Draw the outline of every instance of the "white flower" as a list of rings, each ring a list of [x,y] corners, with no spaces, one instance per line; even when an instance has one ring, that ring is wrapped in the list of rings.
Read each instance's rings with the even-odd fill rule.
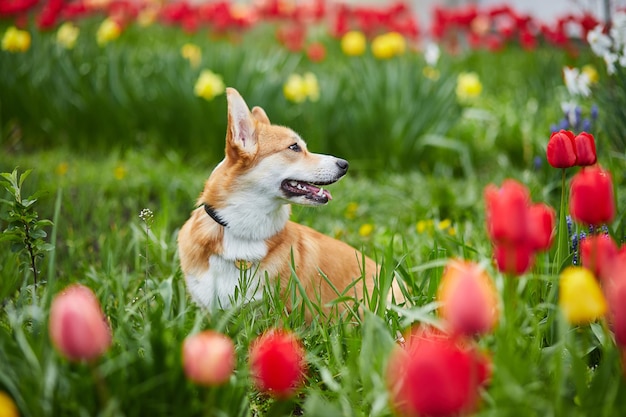
[[[580,95],[584,97],[588,97],[591,92],[589,85],[590,85],[590,81],[589,77],[586,73],[582,72],[577,68],[572,68],[564,67],[563,70],[565,84],[571,96],[576,96]]]
[[[587,36],[587,40],[592,50],[596,55],[602,57],[611,50],[612,44],[611,38],[604,34],[602,25],[599,25],[589,32]]]
[[[440,56],[440,50],[437,44],[433,42],[428,42],[424,50],[424,58],[428,66],[435,67],[437,63]]]
[[[611,75],[615,73],[615,64],[618,60],[618,58],[617,54],[612,53],[608,52],[602,56],[607,66],[607,71],[609,75]]]

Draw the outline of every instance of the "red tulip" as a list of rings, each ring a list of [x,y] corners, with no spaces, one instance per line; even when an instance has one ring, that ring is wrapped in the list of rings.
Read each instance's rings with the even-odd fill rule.
[[[498,268],[503,273],[515,275],[521,275],[527,272],[534,264],[534,253],[531,246],[526,244],[516,245],[509,245],[503,244],[501,245],[496,245],[494,249],[494,254]]]
[[[595,142],[594,136],[586,132],[582,132],[574,138],[577,159],[576,164],[579,166],[587,166],[595,164],[597,162],[597,158]]]
[[[571,181],[570,204],[570,211],[574,220],[587,224],[595,226],[611,222],[615,215],[615,204],[613,192],[613,186],[610,173],[597,166],[593,166],[582,169],[578,172]]]
[[[555,234],[555,230],[556,214],[554,209],[544,204],[532,204],[529,209],[529,221],[528,225],[530,229],[529,233],[532,249],[538,251],[546,251],[551,247]]]
[[[576,144],[574,140],[574,135],[571,131],[561,130],[559,132],[555,132],[551,134],[547,147],[547,159],[551,166],[558,168],[568,168],[576,165],[577,159],[576,148]]]
[[[490,374],[487,358],[478,354],[472,349],[460,345],[445,335],[427,330],[419,329],[408,336],[405,349],[398,347],[391,353],[387,370],[387,379],[393,406],[399,416],[457,416],[470,413],[476,408],[479,396],[479,390]]]
[[[609,278],[603,281],[605,295],[608,306],[608,317],[610,326],[614,333],[616,342],[621,349],[626,349],[626,302],[623,300],[626,300],[626,256],[618,256],[607,270],[607,274]]]
[[[488,333],[493,329],[498,320],[498,295],[492,280],[483,268],[475,263],[456,260],[452,260],[447,264],[438,289],[437,299],[441,302],[440,315],[449,325],[451,334],[472,336],[476,334]]]
[[[88,287],[78,284],[73,284],[55,296],[51,304],[49,320],[49,334],[52,343],[59,352],[70,361],[93,360],[104,354],[111,344],[111,331],[95,294]]]
[[[310,44],[307,48],[306,52],[309,59],[313,62],[320,62],[324,60],[326,56],[326,48],[321,42],[315,42]]]
[[[183,342],[182,357],[184,371],[187,377],[193,382],[200,385],[211,386],[215,386],[223,384],[228,381],[234,369],[236,361],[235,350],[234,344],[230,338],[218,332],[208,330],[187,337]]]
[[[607,276],[607,272],[613,262],[618,255],[619,250],[617,246],[610,236],[602,235],[590,235],[581,240],[580,245],[582,265],[591,271],[599,279],[604,280]]]
[[[530,200],[528,191],[526,187],[520,183],[514,180],[507,179],[503,183],[500,189],[492,185],[487,186],[485,190],[486,211],[487,225],[489,236],[494,243],[519,244],[524,243],[528,236],[527,223],[528,225],[528,208]]]
[[[279,398],[287,398],[294,394],[303,381],[305,369],[305,351],[301,343],[293,333],[280,330],[271,330],[256,339],[251,345],[249,358],[251,371],[255,384],[260,391],[271,393]]]

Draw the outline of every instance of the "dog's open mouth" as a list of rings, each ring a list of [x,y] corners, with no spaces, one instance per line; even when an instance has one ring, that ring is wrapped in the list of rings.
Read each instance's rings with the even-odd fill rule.
[[[302,196],[317,203],[325,204],[332,199],[330,192],[322,188],[323,185],[327,185],[331,183],[311,183],[294,180],[286,180],[282,182],[281,187],[288,198],[291,197]]]

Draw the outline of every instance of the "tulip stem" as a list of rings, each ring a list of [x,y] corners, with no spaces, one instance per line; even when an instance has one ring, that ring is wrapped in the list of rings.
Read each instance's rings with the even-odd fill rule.
[[[557,247],[553,269],[553,274],[557,275],[560,271],[568,255],[569,250],[568,245],[568,235],[566,217],[566,170],[562,168],[561,193],[561,197],[559,213],[559,217],[557,235]]]
[[[100,404],[100,409],[106,409],[110,398],[110,395],[104,379],[98,367],[93,363],[89,363],[91,370],[92,375]]]

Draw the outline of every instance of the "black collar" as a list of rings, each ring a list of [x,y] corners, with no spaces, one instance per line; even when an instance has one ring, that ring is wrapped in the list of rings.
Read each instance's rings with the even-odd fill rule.
[[[203,205],[206,212],[212,219],[220,225],[224,227],[227,227],[228,225],[217,213],[210,205],[205,203]]]

